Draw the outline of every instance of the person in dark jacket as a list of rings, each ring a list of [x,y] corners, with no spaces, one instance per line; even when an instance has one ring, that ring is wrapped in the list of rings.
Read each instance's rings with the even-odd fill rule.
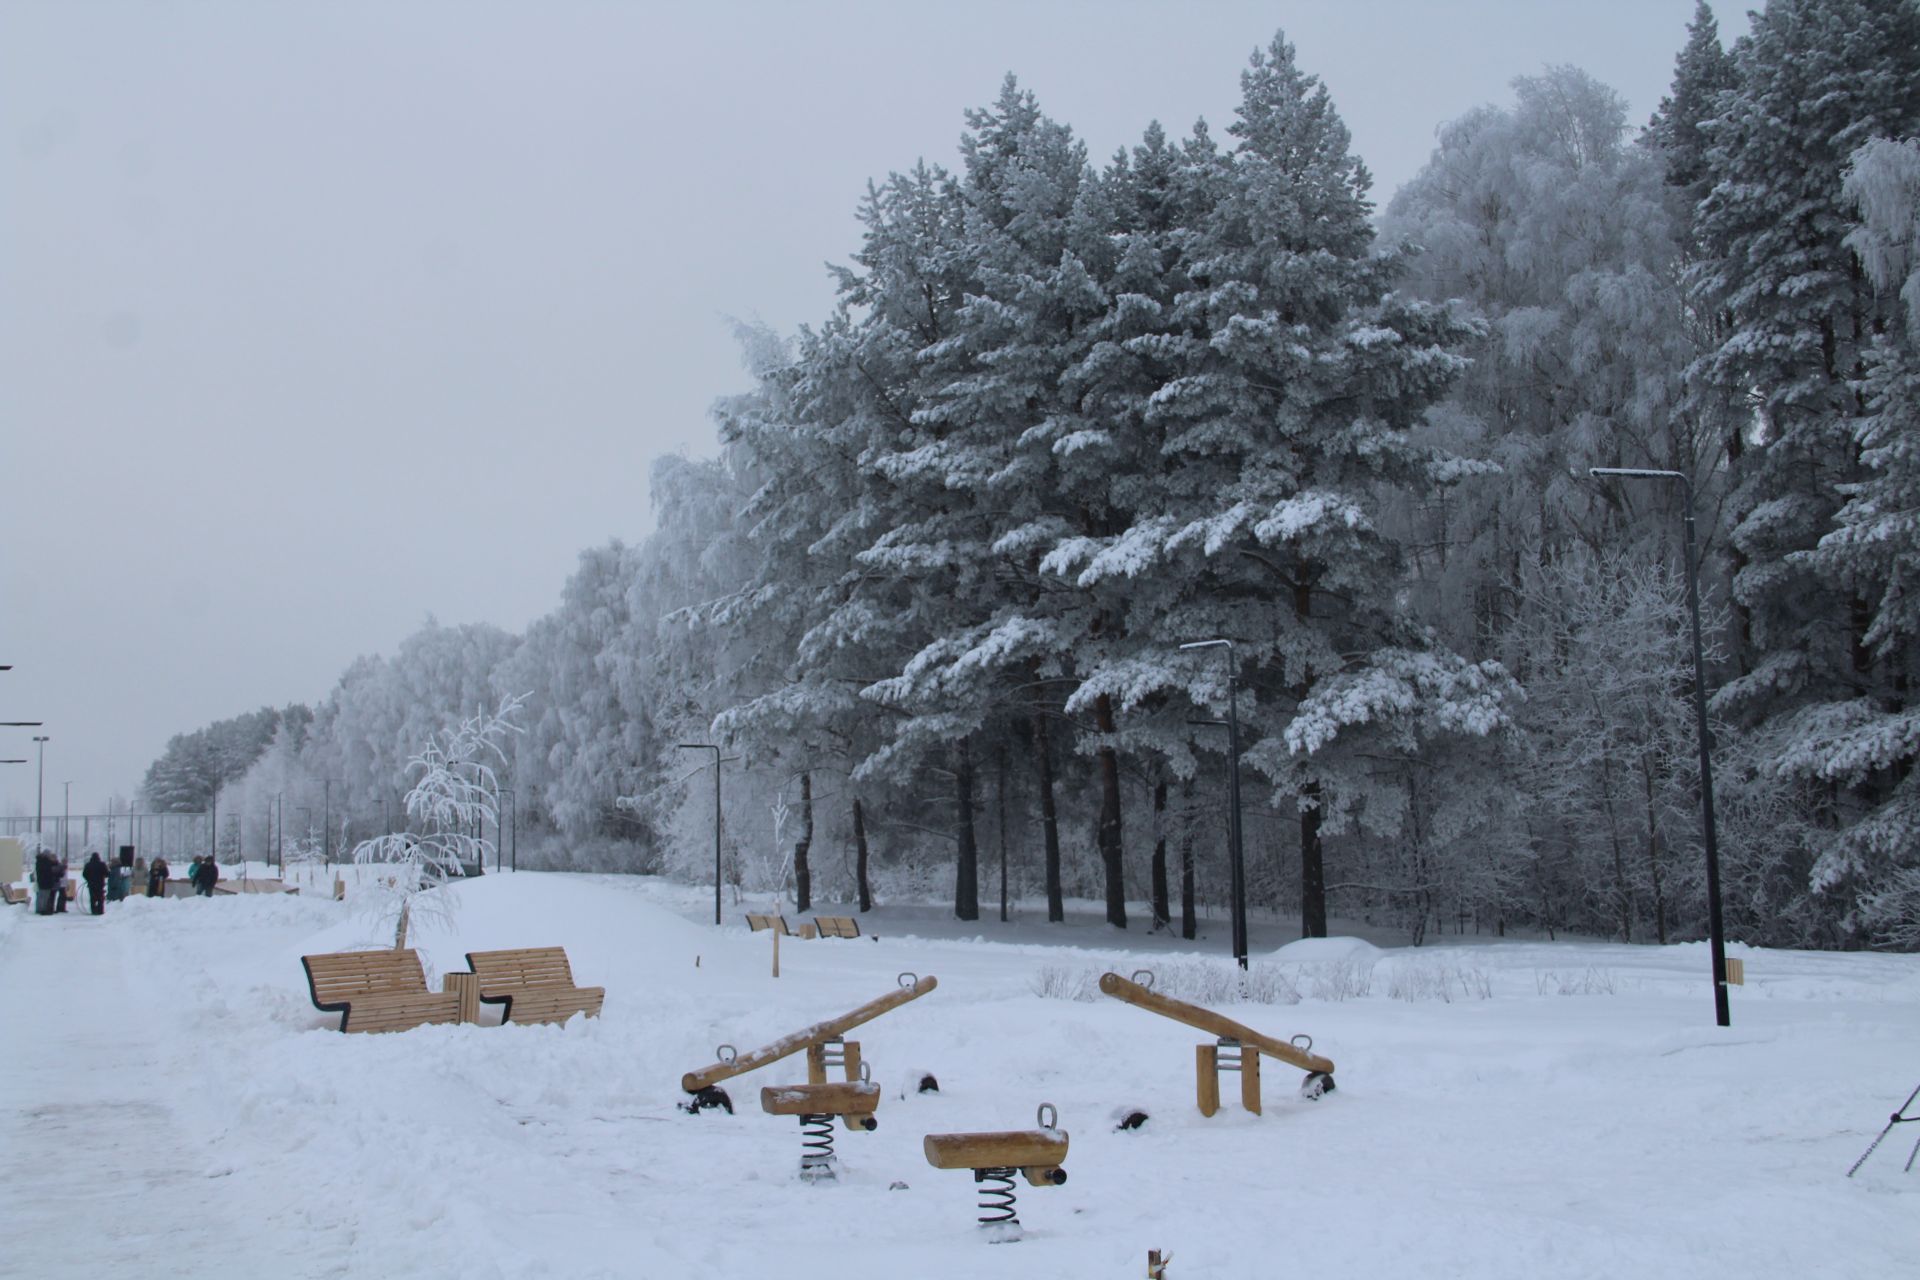
[[[35,910],[38,915],[52,915],[54,907],[54,897],[58,884],[57,862],[50,852],[43,850],[36,854],[34,880],[36,893]]]
[[[108,868],[96,851],[90,855],[83,868],[82,877],[87,885],[90,915],[103,915]]]
[[[219,872],[216,860],[210,856],[200,860],[199,877],[196,887],[200,896],[212,897],[219,878]]]
[[[65,857],[56,859],[55,868],[57,879],[54,906],[55,913],[66,913],[69,885],[68,881],[69,869]]]
[[[147,887],[148,896],[152,898],[164,897],[165,886],[170,874],[170,869],[164,858],[157,856],[149,867]]]
[[[124,900],[128,893],[129,871],[116,859],[108,862],[107,901],[110,903]]]

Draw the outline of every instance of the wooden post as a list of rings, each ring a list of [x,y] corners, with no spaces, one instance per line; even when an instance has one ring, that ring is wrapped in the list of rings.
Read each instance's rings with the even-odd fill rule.
[[[806,1050],[808,1084],[819,1085],[827,1083],[825,1063],[825,1045],[817,1042],[809,1045]]]
[[[1259,1050],[1243,1045],[1241,1052],[1241,1087],[1243,1107],[1249,1112],[1257,1115],[1262,1113],[1261,1101],[1260,1060]]]
[[[780,977],[780,964],[779,955],[781,930],[777,927],[769,930],[772,936],[772,977],[776,979]]]
[[[845,1041],[843,1051],[846,1079],[850,1082],[856,1082],[860,1080],[861,1060],[861,1052],[859,1042],[855,1041]]]
[[[1731,985],[1744,985],[1744,963],[1741,958],[1730,957],[1725,960],[1726,984]]]
[[[334,886],[334,899],[337,901],[344,901],[346,894],[346,887],[343,879],[336,876]]]
[[[1217,1113],[1220,1105],[1217,1057],[1217,1046],[1213,1044],[1201,1044],[1196,1047],[1197,1106],[1203,1116],[1210,1117]]]

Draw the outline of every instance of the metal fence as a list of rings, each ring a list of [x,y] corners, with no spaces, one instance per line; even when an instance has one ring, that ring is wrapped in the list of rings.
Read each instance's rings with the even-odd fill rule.
[[[126,813],[91,815],[46,815],[42,837],[53,850],[70,856],[96,851],[108,854],[130,844],[142,858],[157,855],[172,858],[204,853],[211,849],[211,820],[208,812],[191,813]],[[33,834],[36,825],[33,817],[0,817],[0,836],[23,837]]]

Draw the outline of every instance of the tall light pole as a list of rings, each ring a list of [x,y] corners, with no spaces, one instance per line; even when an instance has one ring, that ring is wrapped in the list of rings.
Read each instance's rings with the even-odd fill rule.
[[[714,744],[694,743],[681,743],[676,746],[684,750],[709,750],[713,752],[714,790],[715,873],[714,886],[714,909],[716,926],[721,923],[722,909],[721,891],[722,873],[722,852],[721,765],[721,748]]]
[[[64,782],[65,798],[63,806],[62,841],[62,853],[63,859],[67,854],[67,835],[70,822],[70,792],[72,781],[68,780]]]
[[[36,834],[44,847],[43,818],[44,788],[44,744],[51,739],[48,735],[34,735],[33,740],[38,747],[36,822]]]
[[[517,872],[517,798],[514,788],[506,788],[500,793],[502,798],[508,802],[508,816],[511,850],[509,857],[509,868]]]
[[[1240,751],[1237,721],[1237,658],[1231,640],[1220,638],[1179,645],[1181,651],[1224,647],[1227,658],[1228,696],[1228,717],[1225,722],[1229,735],[1229,838],[1232,946],[1235,960],[1243,970],[1248,967],[1248,950],[1239,776]]]
[[[1711,962],[1717,1025],[1727,1027],[1730,1023],[1711,763],[1711,736],[1707,716],[1702,638],[1697,577],[1694,496],[1690,479],[1679,471],[1630,468],[1590,468],[1590,475],[1642,479],[1678,480],[1685,494],[1685,556],[1695,684],[1694,696],[1701,775],[1702,830],[1706,861]]]

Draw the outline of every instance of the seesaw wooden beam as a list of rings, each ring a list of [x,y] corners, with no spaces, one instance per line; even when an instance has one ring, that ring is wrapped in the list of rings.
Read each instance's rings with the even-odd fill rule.
[[[805,1028],[748,1053],[738,1055],[731,1062],[718,1062],[682,1076],[683,1089],[692,1093],[808,1048],[880,1016],[935,989],[938,979],[928,976],[917,979],[912,985],[899,988],[844,1015]]]
[[[1307,1071],[1331,1075],[1336,1068],[1330,1060],[1264,1034],[1212,1011],[1160,994],[1113,973],[1106,973],[1099,980],[1099,989],[1107,995],[1218,1036],[1237,1040],[1243,1045]]]

